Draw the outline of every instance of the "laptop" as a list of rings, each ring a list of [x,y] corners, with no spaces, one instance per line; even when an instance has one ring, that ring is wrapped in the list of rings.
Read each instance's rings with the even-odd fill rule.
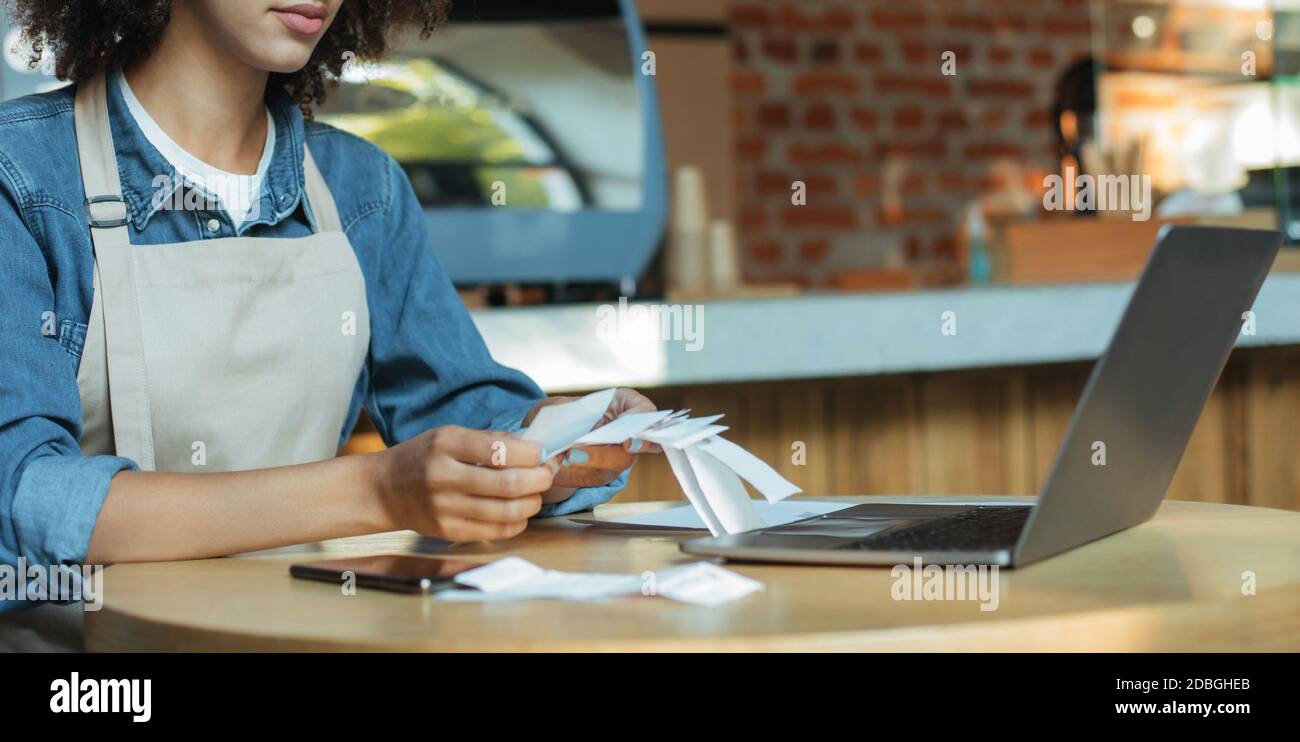
[[[911,563],[916,556],[928,563],[1023,566],[1148,521],[1159,507],[1196,424],[1280,247],[1282,234],[1272,231],[1216,227],[1165,225],[1103,355],[1096,362],[1050,472],[1036,500],[1020,505],[973,506],[969,504],[865,504],[771,528],[682,542],[680,548],[689,554],[759,562],[877,565]]]

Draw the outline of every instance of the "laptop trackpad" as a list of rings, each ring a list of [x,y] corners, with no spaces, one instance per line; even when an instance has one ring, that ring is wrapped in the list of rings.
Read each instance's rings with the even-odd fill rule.
[[[860,518],[838,518],[831,516],[822,516],[817,518],[751,532],[765,536],[792,537],[813,537],[817,536],[856,540],[861,539],[909,519],[887,518],[864,519]]]

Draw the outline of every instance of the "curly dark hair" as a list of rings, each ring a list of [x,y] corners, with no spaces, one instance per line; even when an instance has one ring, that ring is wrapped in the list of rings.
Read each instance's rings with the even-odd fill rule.
[[[54,54],[54,73],[59,79],[77,81],[88,79],[114,64],[126,64],[147,57],[158,44],[170,16],[172,0],[10,0],[12,25],[21,28],[33,51],[32,66],[38,63],[45,49]],[[272,75],[272,84],[281,84],[308,116],[312,105],[321,102],[326,96],[328,76],[340,75],[347,51],[353,52],[358,59],[373,59],[382,56],[389,46],[392,33],[401,28],[415,28],[425,38],[446,18],[449,0],[345,0],[305,67],[293,73]]]

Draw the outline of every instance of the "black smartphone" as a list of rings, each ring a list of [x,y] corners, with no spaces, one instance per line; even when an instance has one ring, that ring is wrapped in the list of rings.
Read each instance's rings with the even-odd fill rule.
[[[358,587],[373,588],[406,593],[432,593],[460,587],[453,579],[457,574],[483,565],[474,562],[404,555],[379,555],[297,564],[290,566],[290,574],[294,577],[327,582],[343,585],[350,579]]]

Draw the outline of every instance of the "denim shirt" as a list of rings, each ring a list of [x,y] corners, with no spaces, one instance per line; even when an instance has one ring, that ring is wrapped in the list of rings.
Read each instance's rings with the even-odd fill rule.
[[[370,312],[371,342],[339,439],[345,440],[363,406],[389,446],[441,425],[519,431],[521,418],[544,394],[524,373],[496,364],[433,253],[424,214],[401,167],[388,155],[368,142],[324,124],[304,121],[296,105],[281,91],[268,91],[266,102],[276,126],[275,149],[251,218],[236,228],[223,209],[174,208],[178,200],[158,191],[174,170],[145,137],[130,114],[114,78],[107,85],[110,122],[133,245],[142,246],[235,236],[300,237],[313,233],[312,219],[303,197],[303,149],[306,142],[332,192],[345,231],[361,265]],[[117,456],[82,456],[78,448],[83,418],[76,376],[93,296],[93,250],[86,217],[73,120],[74,90],[70,87],[0,103],[0,563],[79,564],[85,559],[92,531],[114,475],[137,465]],[[626,474],[609,485],[579,490],[563,503],[544,506],[542,516],[585,510],[612,497],[626,482]]]

